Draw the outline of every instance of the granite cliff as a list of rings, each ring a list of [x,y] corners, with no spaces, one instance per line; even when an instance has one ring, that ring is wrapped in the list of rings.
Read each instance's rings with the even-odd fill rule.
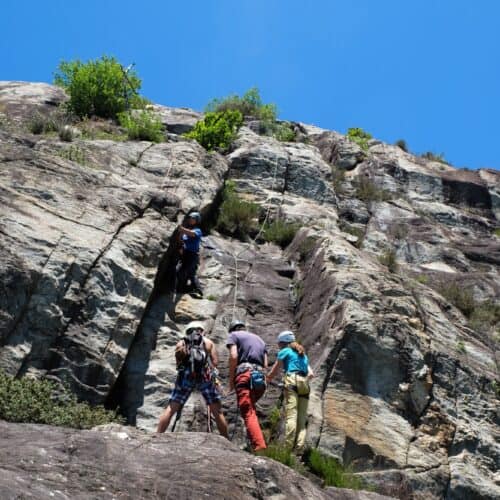
[[[256,134],[254,122],[245,124],[228,154],[208,153],[199,144],[182,136],[202,115],[191,110],[154,106],[166,129],[164,144],[78,137],[68,144],[52,134],[32,135],[25,126],[34,113],[50,115],[67,99],[62,89],[44,84],[0,81],[0,368],[12,375],[46,377],[63,382],[82,399],[120,409],[130,424],[152,431],[173,383],[175,371],[173,348],[190,319],[204,320],[221,353],[223,378],[227,376],[226,327],[233,316],[243,317],[268,344],[274,358],[276,332],[292,327],[307,348],[317,375],[311,400],[308,436],[310,444],[350,465],[354,471],[380,490],[407,498],[483,499],[500,496],[499,365],[498,326],[456,307],[446,292],[451,287],[469,293],[472,306],[498,301],[500,282],[500,173],[494,170],[468,171],[406,153],[398,147],[371,140],[365,149],[338,133],[295,122],[296,142],[285,142]],[[172,290],[173,232],[185,213],[196,207],[208,222],[216,216],[224,183],[232,179],[240,196],[259,204],[271,220],[280,218],[302,226],[286,249],[267,243],[244,242],[210,231],[204,240],[200,276],[205,288],[205,299],[175,295]],[[181,431],[204,431],[207,422],[202,400],[192,397],[178,426]],[[233,399],[223,401],[235,443],[245,442]],[[272,385],[261,405],[264,420],[279,399],[279,388]],[[16,434],[4,423],[2,437]]]

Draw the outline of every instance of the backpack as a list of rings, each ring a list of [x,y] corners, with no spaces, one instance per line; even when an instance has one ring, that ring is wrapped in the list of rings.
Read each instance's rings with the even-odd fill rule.
[[[194,332],[184,338],[185,350],[185,358],[182,364],[182,368],[189,368],[190,378],[200,382],[204,377],[206,375],[208,363],[208,354],[205,347],[205,343],[203,339],[203,335],[197,332]]]
[[[250,378],[250,389],[252,390],[266,388],[266,382],[264,374],[262,371],[255,369],[251,371]]]

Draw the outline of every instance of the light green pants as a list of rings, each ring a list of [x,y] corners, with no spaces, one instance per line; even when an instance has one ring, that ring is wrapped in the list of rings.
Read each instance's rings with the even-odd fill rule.
[[[285,383],[285,441],[287,446],[291,448],[296,448],[299,452],[304,449],[306,437],[306,426],[308,403],[308,397],[300,396],[294,389],[287,389],[287,387],[294,387],[295,383],[295,378],[293,374],[287,374],[284,381]]]

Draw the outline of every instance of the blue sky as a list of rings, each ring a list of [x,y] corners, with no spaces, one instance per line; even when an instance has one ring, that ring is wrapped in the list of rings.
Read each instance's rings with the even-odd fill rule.
[[[2,0],[0,23],[0,80],[50,81],[59,61],[78,58],[85,60],[103,55],[115,55],[125,66],[134,61],[143,83],[142,93],[157,103],[202,109],[211,98],[244,91],[253,86],[258,86],[265,101],[277,103],[282,118],[300,121],[343,132],[349,127],[361,127],[388,143],[403,137],[413,152],[433,151],[441,153],[456,166],[500,168],[499,138],[500,134],[500,1],[494,0],[341,0],[185,0],[181,2],[164,0],[44,0]]]

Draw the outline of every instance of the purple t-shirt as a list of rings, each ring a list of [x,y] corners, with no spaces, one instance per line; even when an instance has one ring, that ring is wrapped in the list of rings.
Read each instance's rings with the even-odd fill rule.
[[[264,364],[264,357],[267,352],[266,346],[263,340],[258,336],[250,332],[240,330],[240,331],[231,332],[226,342],[227,348],[233,345],[237,345],[238,357],[238,364],[246,362],[256,364],[263,366]]]

